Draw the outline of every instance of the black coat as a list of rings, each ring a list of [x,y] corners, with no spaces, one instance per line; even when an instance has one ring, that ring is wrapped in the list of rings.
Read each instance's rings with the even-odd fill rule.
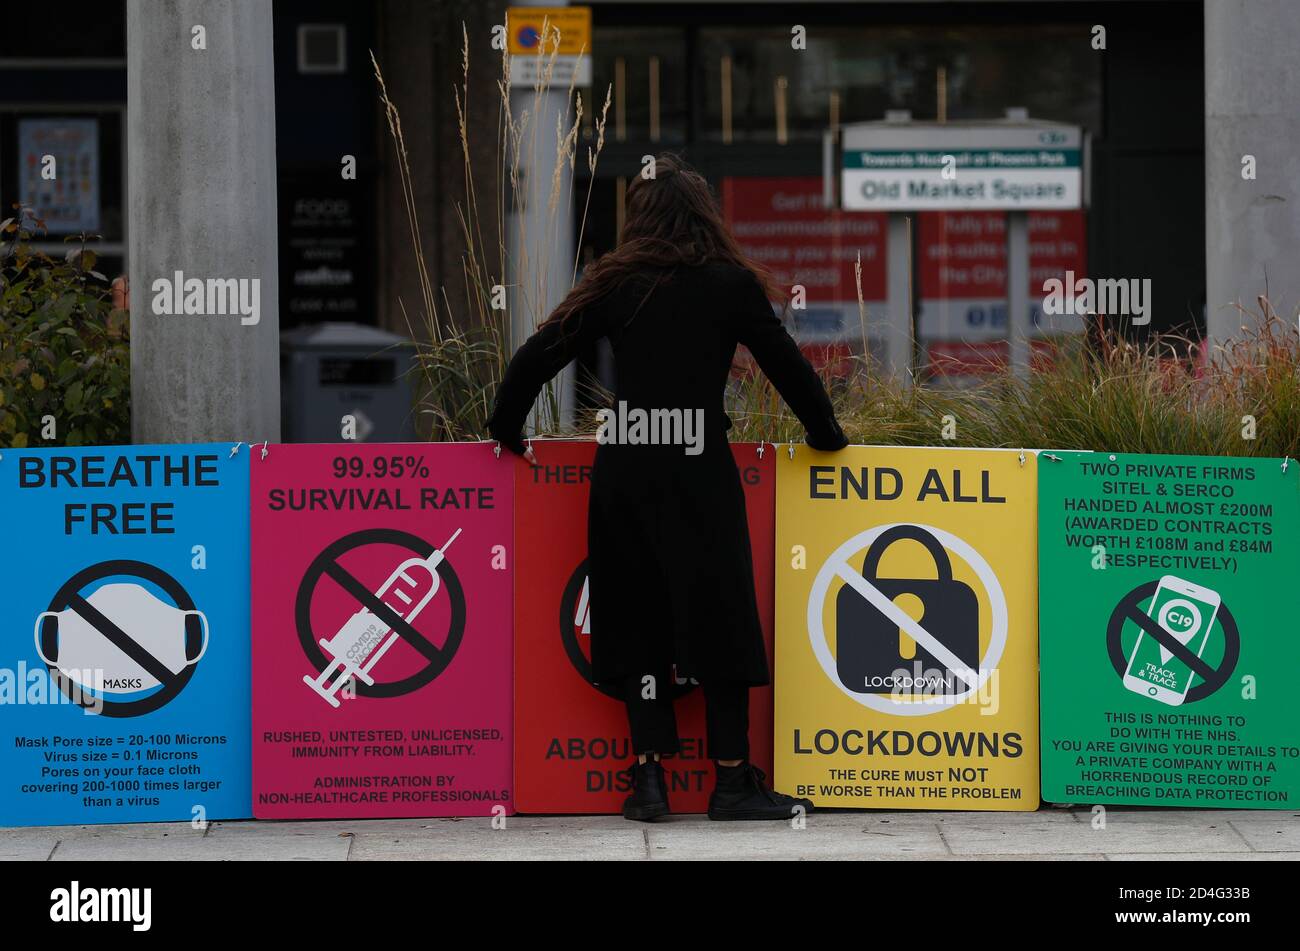
[[[604,336],[611,341],[616,367],[615,408],[703,411],[703,451],[688,455],[683,445],[600,444],[592,474],[588,530],[593,679],[603,684],[665,670],[675,662],[678,675],[762,685],[770,682],[757,607],[742,485],[726,436],[731,423],[724,410],[724,391],[737,343],[745,344],[808,431],[807,443],[819,449],[840,449],[846,442],[821,382],[775,314],[751,271],[727,265],[686,267],[629,281],[584,312],[544,326],[517,351],[501,383],[489,428],[492,436],[517,453],[524,451],[519,434],[540,388],[582,350]],[[542,445],[537,463],[546,464]]]

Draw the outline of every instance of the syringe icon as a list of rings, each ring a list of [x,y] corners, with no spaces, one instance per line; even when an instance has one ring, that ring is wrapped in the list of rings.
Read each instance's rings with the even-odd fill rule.
[[[304,675],[303,681],[335,708],[339,707],[338,691],[355,676],[369,686],[375,683],[369,673],[400,636],[383,620],[365,607],[351,616],[331,639],[319,638],[320,645],[334,660],[316,677]],[[425,558],[413,557],[401,563],[375,593],[376,598],[406,622],[412,623],[441,587],[437,568],[444,559],[446,551],[462,531],[458,528],[445,544]]]

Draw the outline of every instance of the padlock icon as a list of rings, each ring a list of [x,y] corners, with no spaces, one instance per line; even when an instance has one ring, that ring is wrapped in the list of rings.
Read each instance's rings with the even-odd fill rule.
[[[949,553],[931,533],[916,525],[897,525],[881,533],[866,551],[862,577],[892,602],[901,595],[913,595],[922,605],[922,614],[914,619],[962,663],[960,674],[934,656],[919,642],[914,642],[891,620],[847,583],[836,595],[836,650],[837,674],[845,688],[856,693],[948,694],[965,691],[970,674],[979,666],[979,607],[976,593],[965,583],[953,578]],[[937,567],[936,579],[878,578],[880,558],[891,544],[906,538],[924,545]],[[903,643],[914,644],[913,656],[904,656]]]

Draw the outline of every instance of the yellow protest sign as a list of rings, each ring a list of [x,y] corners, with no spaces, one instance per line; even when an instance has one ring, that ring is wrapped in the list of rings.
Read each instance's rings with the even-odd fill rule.
[[[1034,810],[1039,804],[1037,625],[1037,460],[1033,453],[1001,450],[858,447],[822,454],[800,445],[792,456],[780,451],[777,467],[775,769],[776,788],[826,806],[970,810]]]

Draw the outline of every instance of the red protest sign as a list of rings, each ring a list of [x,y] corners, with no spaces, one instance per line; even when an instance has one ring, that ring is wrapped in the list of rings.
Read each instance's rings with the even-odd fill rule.
[[[515,807],[522,812],[587,814],[618,813],[627,794],[626,768],[632,759],[624,704],[591,683],[589,657],[590,612],[587,606],[587,509],[591,471],[596,446],[593,442],[534,441],[538,465],[519,460],[516,471],[515,680]],[[774,526],[774,446],[759,456],[757,443],[732,446],[745,488],[757,597],[769,658],[772,654]],[[705,812],[713,781],[713,764],[706,758],[703,692],[691,681],[677,683],[676,711],[682,752],[664,759],[674,813]],[[751,690],[750,760],[770,774],[772,755],[772,688]]]

